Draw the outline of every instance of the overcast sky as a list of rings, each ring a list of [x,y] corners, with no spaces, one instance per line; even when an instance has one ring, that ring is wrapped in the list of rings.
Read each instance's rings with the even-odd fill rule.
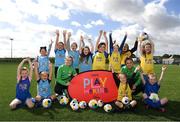
[[[102,29],[108,32],[113,32],[113,38],[121,42],[125,32],[129,33],[128,34],[127,43],[132,47],[134,43],[135,39],[140,33],[144,31],[150,34],[155,44],[155,55],[161,55],[165,53],[172,54],[180,54],[180,0],[111,0],[0,0],[0,57],[11,57],[11,44],[10,38],[13,38],[13,57],[28,57],[26,56],[34,57],[39,55],[39,46],[47,46],[51,38],[55,41],[55,30],[59,29],[61,33],[65,29],[72,32],[73,38],[72,36],[71,42],[75,41],[79,42],[79,36],[82,34],[91,37],[94,44],[99,32]],[[54,57],[54,43],[50,55]]]

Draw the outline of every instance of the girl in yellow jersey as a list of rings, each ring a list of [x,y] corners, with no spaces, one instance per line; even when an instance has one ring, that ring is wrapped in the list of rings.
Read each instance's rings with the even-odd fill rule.
[[[127,37],[127,33],[126,33],[122,42],[121,47],[118,46],[120,45],[114,43],[113,45],[112,37],[112,33],[109,34],[110,45],[110,49],[109,62],[109,70],[112,70],[113,69],[115,73],[120,73],[121,67],[121,53],[122,55],[123,41],[124,43]]]
[[[108,57],[108,49],[107,44],[108,46],[108,41],[106,36],[106,32],[102,33],[104,32],[101,30],[97,41],[96,44],[96,50],[97,50],[94,55],[93,57],[93,61],[92,70],[106,70],[106,60]],[[105,43],[101,42],[102,43],[99,43],[102,35],[103,34],[105,39]]]
[[[148,40],[140,41],[140,55],[141,53],[140,62],[141,62],[140,65],[144,74],[146,74],[146,75],[150,73],[154,73],[154,64],[153,60],[154,46],[153,42],[149,39]]]

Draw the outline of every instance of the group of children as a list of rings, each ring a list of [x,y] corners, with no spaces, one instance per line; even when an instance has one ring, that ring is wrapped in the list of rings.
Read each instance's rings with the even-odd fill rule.
[[[132,95],[135,95],[142,91],[143,95],[144,102],[147,107],[151,107],[160,109],[164,110],[163,105],[167,103],[167,98],[159,99],[158,96],[156,100],[154,99],[157,95],[160,87],[160,82],[166,69],[165,65],[162,68],[162,73],[158,82],[154,73],[153,55],[154,49],[154,44],[145,32],[142,37],[135,40],[134,48],[130,49],[127,43],[125,43],[127,36],[127,32],[125,35],[120,45],[120,47],[112,38],[112,33],[109,34],[109,42],[108,40],[106,32],[101,30],[98,37],[95,47],[95,53],[93,44],[91,40],[87,40],[88,43],[90,43],[90,47],[85,44],[83,36],[80,36],[79,50],[77,50],[78,46],[76,42],[72,42],[70,45],[71,32],[63,31],[63,42],[59,40],[60,35],[59,30],[56,30],[56,37],[54,53],[55,53],[55,64],[54,62],[55,70],[55,76],[56,82],[54,90],[56,94],[61,95],[68,95],[67,88],[72,78],[79,73],[92,70],[108,70],[112,71],[117,87],[119,87],[118,92],[118,97],[115,103],[119,108],[123,108],[123,103],[122,101],[123,97],[128,97],[130,101],[130,106],[133,107],[138,103],[133,99]],[[47,51],[46,47],[40,47],[40,55],[32,63],[28,57],[19,64],[17,71],[16,97],[10,104],[10,109],[15,109],[19,104],[24,103],[30,108],[34,107],[34,103],[42,102],[43,99],[48,98],[52,99],[52,100],[56,99],[56,95],[52,95],[51,90],[50,83],[52,79],[52,64],[49,60],[49,56],[52,45],[52,40]],[[33,68],[32,64],[34,65],[35,77],[37,81],[37,95],[33,102],[29,90],[33,72]],[[141,54],[140,61],[140,66],[135,67],[131,57],[138,47],[139,42],[140,54]],[[30,66],[30,70],[22,65],[27,61]],[[102,36],[104,36],[105,42],[100,42]],[[68,53],[68,56],[65,55]]]

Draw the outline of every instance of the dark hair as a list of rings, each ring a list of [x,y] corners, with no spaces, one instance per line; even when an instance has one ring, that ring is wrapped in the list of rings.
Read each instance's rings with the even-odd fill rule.
[[[126,45],[127,47],[127,52],[129,49],[129,45],[126,43],[125,42],[123,49]]]
[[[126,58],[125,61],[125,65],[129,59],[130,60],[133,62],[133,59],[131,58]]]
[[[103,42],[101,42],[100,44],[99,42],[98,49],[103,45],[105,46],[107,45]]]
[[[47,47],[45,45],[44,47],[40,47],[40,53],[43,48],[46,52],[47,51]]]
[[[60,42],[58,43],[64,45],[64,43],[62,42]]]
[[[78,46],[76,42],[74,42],[70,45],[75,44],[76,46],[77,48]]]
[[[83,62],[83,59],[86,58],[86,63],[88,63],[89,56],[91,56],[90,48],[87,46],[86,46],[82,48],[82,53],[80,55],[80,62]],[[86,55],[84,54],[84,50],[86,47],[89,51],[90,52]]]

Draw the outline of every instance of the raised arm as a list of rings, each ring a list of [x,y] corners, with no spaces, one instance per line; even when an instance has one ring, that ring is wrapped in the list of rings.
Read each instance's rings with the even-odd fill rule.
[[[106,52],[108,52],[108,41],[105,30],[103,34],[103,35],[105,39],[106,48]]]
[[[49,80],[52,80],[52,63],[50,63],[49,66]]]
[[[54,47],[55,50],[58,49],[59,36],[59,30],[56,30],[56,37],[55,48]]]
[[[94,47],[91,39],[88,39],[88,40],[90,44],[90,48],[92,54],[94,51]]]
[[[40,78],[38,70],[38,62],[34,62],[34,67],[35,79],[37,80],[41,79]]]
[[[126,32],[122,42],[121,43],[119,50],[120,54],[122,54],[122,52],[125,42],[127,38],[127,32]]]
[[[164,71],[168,68],[166,67],[168,66],[164,65],[163,64],[161,74],[159,79],[158,82],[159,86],[160,84],[160,83],[163,77],[164,73]]]
[[[150,38],[149,41],[151,44],[151,52],[153,55],[154,51],[154,43]]]
[[[67,31],[65,30],[63,30],[63,36],[64,44],[64,48],[67,49],[67,42],[66,39],[67,41],[66,37]]]
[[[27,58],[27,60],[29,64],[30,69],[29,72],[29,80],[31,81],[32,80],[33,70],[32,62],[31,62],[30,58]]]
[[[138,44],[138,38],[136,38],[136,40],[134,44],[134,46],[131,50],[130,49],[131,53],[133,53],[137,50]]]
[[[51,43],[49,44],[47,56],[49,57],[52,46],[53,41],[52,40],[51,38]]]
[[[81,34],[80,38],[79,51],[80,55],[82,53],[82,49],[85,45],[83,36]]]
[[[112,37],[112,33],[110,33],[109,36],[109,42],[110,40],[109,44],[110,50],[110,54],[112,54],[113,50],[113,42]]]
[[[18,66],[17,71],[17,81],[19,81],[21,77],[21,69],[25,61],[27,61],[27,59],[23,59]]]
[[[70,51],[70,42],[71,32],[69,32],[68,35],[66,47],[67,50]]]
[[[96,42],[95,50],[98,50],[98,46],[103,32],[101,29],[99,32],[99,34],[98,38]]]

